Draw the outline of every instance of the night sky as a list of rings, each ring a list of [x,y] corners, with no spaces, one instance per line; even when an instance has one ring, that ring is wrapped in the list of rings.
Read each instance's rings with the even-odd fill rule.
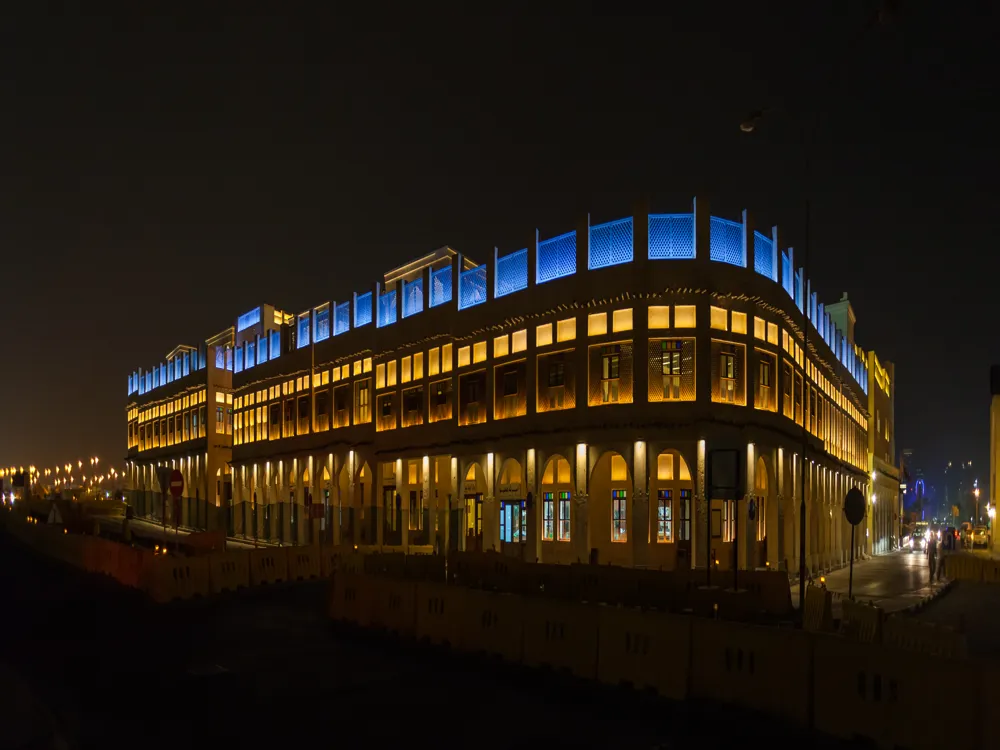
[[[911,447],[932,481],[947,460],[975,460],[988,483],[988,366],[1000,360],[997,320],[998,109],[992,4],[902,3],[893,25],[865,29],[876,3],[698,3],[657,18],[575,13],[521,18],[384,18],[92,17],[4,18],[0,233],[4,308],[0,386],[0,463],[51,465],[97,453],[107,460],[125,457],[126,378],[131,369],[156,363],[178,342],[195,345],[265,300],[294,312],[367,286],[386,270],[445,244],[483,260],[494,248],[517,249],[536,225],[544,236],[571,230],[581,212],[590,211],[594,223],[628,215],[637,197],[648,196],[655,211],[688,211],[692,195],[707,195],[714,214],[735,219],[745,206],[762,225],[779,224],[801,258],[806,194],[812,201],[810,274],[823,302],[848,292],[858,317],[857,340],[897,365],[897,448]],[[769,108],[753,135],[738,130],[748,111]]]

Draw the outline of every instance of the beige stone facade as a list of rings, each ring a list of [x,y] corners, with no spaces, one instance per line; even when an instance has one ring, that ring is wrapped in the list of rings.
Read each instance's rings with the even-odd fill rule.
[[[319,541],[409,549],[492,549],[525,559],[552,562],[588,561],[654,567],[798,567],[800,501],[805,487],[806,563],[813,572],[839,565],[849,557],[850,530],[840,513],[844,494],[852,485],[871,495],[869,356],[823,310],[774,229],[756,232],[749,214],[734,222],[712,217],[697,198],[690,214],[651,214],[642,206],[624,220],[595,225],[585,216],[575,231],[548,239],[527,231],[523,250],[493,255],[481,265],[447,247],[393,271],[367,289],[292,316],[265,305],[240,317],[256,327],[237,329],[232,356],[233,409],[232,502],[224,511],[231,535],[295,544]],[[740,488],[729,493],[710,487],[709,466],[721,450],[738,451]],[[873,551],[871,533],[859,528],[858,551]]]
[[[232,453],[232,372],[225,366],[224,355],[233,348],[233,332],[231,328],[212,337],[198,347],[181,345],[172,350],[162,362],[149,369],[137,369],[129,378],[129,400],[126,407],[128,438],[126,462],[127,499],[139,516],[173,525],[175,520],[182,526],[210,530],[224,528],[232,495],[230,468]],[[166,468],[179,470],[184,478],[184,489],[178,507],[163,493],[158,473]]]

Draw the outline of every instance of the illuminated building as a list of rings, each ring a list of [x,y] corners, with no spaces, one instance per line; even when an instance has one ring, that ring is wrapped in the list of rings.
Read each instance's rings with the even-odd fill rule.
[[[868,356],[870,379],[868,393],[868,411],[869,415],[868,448],[873,479],[869,499],[869,509],[867,524],[871,550],[876,553],[888,552],[899,543],[900,495],[900,471],[895,462],[894,399],[895,390],[894,366],[891,362],[881,363],[874,351],[869,351]]]
[[[157,470],[163,466],[179,470],[184,478],[184,489],[180,505],[180,525],[201,529],[221,528],[232,497],[229,469],[232,443],[232,372],[225,365],[226,352],[232,358],[234,329],[228,328],[196,347],[182,345],[174,348],[163,361],[149,368],[139,368],[128,376],[126,471],[129,487],[126,492],[138,515],[162,521],[165,511],[167,523],[174,524],[174,508],[169,496],[165,507]]]
[[[831,319],[775,230],[756,231],[747,213],[740,222],[712,217],[699,199],[690,214],[651,214],[641,208],[632,217],[593,226],[586,216],[574,231],[548,238],[526,231],[524,245],[479,263],[447,247],[400,267],[367,288],[291,316],[259,307],[242,316],[270,322],[271,330],[235,340],[233,363],[233,500],[226,516],[230,534],[293,543],[324,541],[396,548],[494,549],[529,560],[564,563],[596,557],[600,562],[670,568],[713,557],[728,569],[738,527],[740,566],[798,566],[800,473],[805,472],[807,499],[807,563],[821,571],[848,559],[850,532],[840,510],[848,487],[870,491],[868,355]],[[738,449],[747,461],[743,479],[753,504],[707,498],[706,458],[716,448]],[[803,316],[809,316],[808,342],[802,338]]]

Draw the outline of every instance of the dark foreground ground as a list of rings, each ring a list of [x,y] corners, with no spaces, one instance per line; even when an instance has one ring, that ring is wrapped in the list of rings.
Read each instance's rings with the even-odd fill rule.
[[[655,748],[696,744],[702,750],[740,745],[834,747],[844,746],[732,708],[691,703],[671,704],[631,692],[601,688],[377,638],[331,630],[325,616],[326,583],[248,592],[244,595],[159,609],[107,582],[31,554],[0,532],[0,595],[3,603],[0,647],[0,747],[142,748],[255,747],[333,746],[347,740],[380,747],[402,741],[418,746],[522,747],[561,746]],[[54,732],[67,742],[61,746],[50,739]]]
[[[1000,659],[1000,645],[997,635],[1000,630],[1000,585],[959,580],[948,595],[933,602],[915,616],[922,621],[954,627],[966,633],[970,658],[974,659],[987,658]]]

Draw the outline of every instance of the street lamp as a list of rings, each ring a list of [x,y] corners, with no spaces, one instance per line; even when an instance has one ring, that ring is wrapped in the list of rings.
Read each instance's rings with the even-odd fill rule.
[[[973,493],[975,497],[976,509],[976,514],[975,516],[977,526],[980,520],[978,510],[979,500],[980,494],[980,490],[978,487],[974,487]]]

